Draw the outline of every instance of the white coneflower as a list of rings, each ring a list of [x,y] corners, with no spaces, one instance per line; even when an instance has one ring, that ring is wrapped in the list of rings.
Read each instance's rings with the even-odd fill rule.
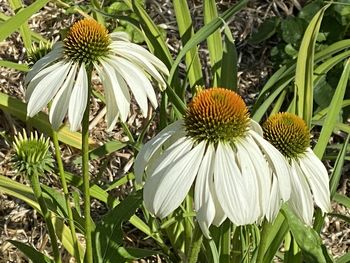
[[[51,52],[37,62],[27,76],[25,81],[28,86],[26,93],[27,107],[27,115],[32,117],[41,110],[53,99],[49,117],[54,129],[58,129],[67,113],[70,124],[70,129],[74,131],[79,129],[88,99],[88,79],[86,67],[94,67],[101,80],[105,90],[107,113],[106,117],[108,129],[112,128],[119,117],[124,122],[127,118],[130,107],[130,99],[129,87],[141,109],[143,115],[147,117],[148,106],[147,97],[153,106],[157,108],[157,99],[153,88],[148,78],[150,75],[159,83],[162,90],[166,85],[161,74],[169,74],[166,66],[157,58],[144,48],[130,42],[126,33],[117,32],[109,34],[104,26],[92,19],[83,19],[73,25],[64,41],[56,43]]]
[[[223,88],[213,88],[200,91],[190,104],[183,119],[168,126],[142,148],[135,161],[135,174],[137,182],[141,183],[144,170],[147,176],[144,188],[144,201],[147,208],[155,215],[161,218],[165,217],[175,210],[183,201],[194,182],[194,203],[198,222],[205,236],[210,237],[209,228],[211,224],[220,225],[227,216],[235,225],[242,225],[254,223],[268,213],[271,184],[271,168],[277,175],[280,183],[278,187],[281,191],[283,201],[288,200],[290,193],[290,185],[288,181],[288,167],[282,155],[272,146],[262,138],[262,130],[258,124],[249,119],[247,107],[241,97],[234,92]]]
[[[291,167],[291,188],[292,190],[290,199],[288,203],[301,220],[302,219],[307,225],[312,225],[312,220],[314,212],[314,202],[319,206],[324,213],[330,211],[330,200],[329,179],[327,171],[322,163],[313,152],[310,147],[310,132],[305,122],[299,117],[290,113],[278,113],[270,117],[263,125],[264,137],[282,153],[288,161]]]

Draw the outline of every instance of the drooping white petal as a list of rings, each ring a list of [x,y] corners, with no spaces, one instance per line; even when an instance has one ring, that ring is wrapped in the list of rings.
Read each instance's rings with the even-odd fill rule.
[[[246,215],[249,213],[245,210],[250,209],[248,206],[247,195],[250,194],[246,192],[244,184],[242,181],[242,176],[240,171],[236,163],[235,153],[234,152],[230,145],[219,142],[217,147],[216,154],[214,169],[214,183],[217,196],[220,203],[225,213],[235,225],[242,225],[247,224],[252,222],[248,221]]]
[[[201,228],[203,233],[206,238],[210,238],[209,228],[212,223],[216,213],[211,191],[210,186],[210,182],[213,181],[213,178],[215,150],[214,146],[209,143],[197,176],[196,179],[194,194],[194,199],[195,209],[197,212],[196,216],[198,223]]]
[[[139,70],[135,70],[135,66],[130,66],[131,62],[124,62],[127,60],[116,57],[111,58],[105,60],[111,65],[112,65],[115,70],[118,71],[128,85],[134,95],[136,101],[140,107],[142,113],[145,118],[148,111],[147,94],[145,89],[145,85],[151,85],[149,81]],[[143,79],[146,78],[146,81]]]
[[[61,42],[57,42],[53,47],[52,51],[47,54],[35,63],[31,69],[27,74],[25,78],[25,84],[27,84],[40,72],[49,65],[56,62],[59,59],[63,57],[63,43]]]
[[[272,184],[270,188],[269,198],[268,199],[266,213],[265,211],[266,218],[269,222],[273,222],[273,221],[276,217],[281,207],[282,203],[282,199],[280,191],[278,185],[278,180],[276,176],[271,171],[272,177]]]
[[[319,206],[324,213],[330,211],[330,200],[329,179],[328,174],[326,169],[321,161],[316,156],[311,149],[307,149],[305,156],[299,158],[300,165],[301,169],[306,177],[308,181],[312,191],[316,205]]]
[[[67,63],[65,64],[61,63],[61,67],[58,67],[57,70],[51,72],[42,79],[37,85],[33,91],[29,99],[27,107],[27,116],[32,117],[36,114],[47,105],[49,101],[53,98],[64,81],[70,68],[71,63]]]
[[[258,124],[260,123],[258,123],[252,119],[250,119],[250,125],[251,129],[257,133],[262,137],[263,137],[263,131],[260,125]]]
[[[119,52],[123,52],[125,50],[131,50],[138,53],[140,57],[147,60],[152,63],[155,67],[165,75],[169,75],[169,71],[168,69],[163,62],[144,48],[136,44],[132,43],[124,42],[120,41],[116,41],[111,44],[111,48],[114,49],[114,50],[117,55]]]
[[[113,97],[108,99],[114,99],[118,108],[122,122],[125,122],[129,113],[130,105],[130,100],[131,100],[129,92],[125,83],[119,73],[114,70],[113,66],[106,61],[101,61],[101,64],[104,70],[100,74],[105,81],[103,82],[105,90],[110,89],[109,94],[113,95]]]
[[[212,195],[213,201],[215,208],[215,216],[213,219],[212,225],[219,226],[226,220],[227,217],[219,201],[216,193],[215,186],[213,181],[210,181],[210,188]],[[215,161],[214,164],[215,166]]]
[[[61,125],[66,114],[67,114],[69,102],[71,96],[72,88],[74,84],[75,78],[77,72],[78,64],[73,64],[71,67],[70,71],[65,81],[53,100],[52,105],[50,109],[49,117],[50,123],[51,123],[54,130],[57,130]]]
[[[95,67],[97,72],[101,79],[102,83],[104,87],[105,100],[106,108],[106,113],[107,131],[110,132],[114,127],[117,121],[118,121],[119,113],[118,107],[112,88],[110,88],[112,84],[111,85],[110,81],[105,75],[102,68],[96,63],[94,63],[94,67]]]
[[[127,32],[123,32],[119,31],[121,32],[113,32],[109,34],[112,40],[115,41],[123,41],[128,43],[129,41],[130,43],[130,38],[129,34],[125,33]]]
[[[120,53],[120,56],[122,56],[127,59],[136,64],[145,71],[153,77],[157,82],[161,84],[162,88],[163,91],[166,86],[166,84],[163,78],[153,64],[152,64],[146,59],[142,59],[137,52],[135,52],[132,50],[127,49]]]
[[[134,170],[135,178],[137,183],[141,183],[142,181],[142,175],[149,160],[156,150],[162,146],[164,142],[170,138],[173,135],[178,132],[182,129],[184,124],[183,120],[179,120],[169,125],[164,129],[155,137],[148,142],[142,147],[135,160],[134,166]]]
[[[156,168],[155,174],[145,183],[144,192],[145,204],[147,207],[146,197],[153,195],[152,211],[153,209],[154,214],[161,218],[165,217],[175,210],[183,201],[192,185],[196,176],[204,154],[205,148],[205,142],[201,142],[190,151],[184,154],[179,158],[170,166],[160,168],[157,172]],[[153,180],[159,181],[159,183],[155,189]]]
[[[298,216],[301,219],[308,225],[312,226],[312,219],[314,211],[313,201],[311,192],[307,181],[303,172],[300,168],[298,163],[293,159],[291,161],[291,166],[292,170],[291,179],[292,193],[289,202],[288,202],[293,210]]]
[[[69,102],[68,117],[70,124],[70,130],[75,131],[79,129],[87,105],[88,97],[88,83],[87,74],[84,63],[82,63],[79,70],[74,86],[72,91],[70,100]]]
[[[242,143],[243,148],[244,147],[251,157],[252,163],[256,173],[257,177],[258,184],[259,190],[259,202],[261,209],[261,217],[263,217],[268,209],[268,205],[270,197],[271,179],[271,172],[267,162],[263,154],[258,146],[255,142],[248,134]]]
[[[281,192],[282,200],[286,201],[289,199],[291,191],[290,180],[290,168],[287,162],[281,153],[273,146],[260,136],[260,135],[253,131],[249,131],[249,133],[259,145],[265,154],[268,161],[272,167],[278,179],[279,188]]]
[[[28,85],[26,89],[25,98],[26,101],[29,101],[31,95],[36,87],[40,82],[40,81],[48,75],[55,71],[59,68],[62,67],[62,62],[58,62],[42,70],[35,76],[34,77]]]
[[[258,176],[254,168],[254,163],[260,161],[255,159],[253,164],[250,155],[250,151],[246,150],[245,146],[249,148],[249,145],[244,142],[238,142],[235,144],[237,151],[237,159],[241,174],[242,178],[241,179],[244,189],[244,191],[247,195],[246,198],[249,209],[245,210],[246,214],[245,215],[245,220],[248,222],[255,222],[261,214],[261,208],[259,202],[260,188],[259,190]]]

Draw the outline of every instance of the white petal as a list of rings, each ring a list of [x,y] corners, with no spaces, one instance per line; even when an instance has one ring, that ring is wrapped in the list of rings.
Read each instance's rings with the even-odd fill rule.
[[[219,201],[225,213],[230,219],[233,223],[237,225],[241,225],[248,224],[254,222],[247,221],[247,209],[251,209],[248,206],[247,195],[250,194],[245,191],[245,187],[242,181],[242,176],[240,171],[236,163],[235,154],[231,146],[224,144],[219,142],[216,153],[214,173],[214,181],[216,193]]]
[[[282,203],[283,203],[281,199],[282,199],[279,188],[278,187],[278,181],[276,176],[274,175],[272,175],[272,185],[270,188],[270,193],[267,205],[266,214],[265,212],[266,218],[269,222],[273,222],[273,221],[276,217],[281,207]]]
[[[94,67],[95,67],[97,72],[101,79],[102,83],[104,87],[105,100],[106,108],[106,113],[107,131],[110,132],[114,127],[118,120],[119,114],[118,106],[116,102],[116,101],[112,88],[110,88],[112,84],[111,85],[110,81],[105,75],[102,68],[96,63],[94,63]]]
[[[134,166],[134,170],[135,178],[137,183],[141,183],[142,181],[142,176],[147,164],[149,160],[156,150],[162,146],[164,142],[168,140],[171,136],[183,129],[184,124],[183,120],[179,120],[169,125],[158,134],[158,135],[148,142],[142,147],[135,160]]]
[[[82,63],[79,70],[73,89],[69,103],[68,116],[70,124],[70,130],[75,131],[79,129],[81,122],[83,118],[84,112],[87,106],[88,96],[88,83],[87,74],[84,63]]]
[[[177,161],[172,164],[173,165],[162,168],[155,172],[155,174],[147,180],[144,189],[144,193],[145,205],[149,204],[146,199],[153,195],[152,205],[150,210],[154,212],[154,214],[161,218],[165,217],[175,210],[183,201],[192,185],[197,173],[204,154],[205,147],[205,143],[202,142],[190,151],[175,160]],[[157,184],[153,181],[160,182]]]
[[[27,84],[40,72],[49,65],[53,63],[59,59],[63,57],[63,43],[61,42],[57,42],[53,47],[52,51],[47,54],[35,63],[31,69],[27,74],[25,78],[25,84]]]
[[[130,95],[128,90],[124,81],[121,77],[115,70],[112,65],[107,62],[101,61],[101,64],[104,70],[99,73],[101,77],[105,90],[109,89],[108,94],[112,94],[112,98],[108,98],[109,100],[114,99],[119,111],[122,122],[125,122],[129,113],[130,105]]]
[[[331,208],[330,203],[329,177],[326,169],[323,164],[309,148],[306,153],[303,157],[299,159],[301,169],[307,178],[307,179],[312,191],[316,205],[320,207],[323,212],[329,212]]]
[[[257,133],[262,137],[263,137],[263,131],[260,125],[258,124],[260,123],[258,123],[252,119],[250,119],[250,125],[251,129]]]
[[[255,170],[257,176],[259,191],[259,202],[261,209],[261,217],[264,216],[268,208],[268,203],[270,198],[271,178],[271,171],[265,158],[260,149],[251,136],[248,135],[242,143],[242,144],[251,157],[251,160],[253,160],[253,166]]]
[[[311,226],[312,224],[312,220],[314,209],[312,195],[307,182],[305,176],[296,161],[292,159],[292,171],[291,182],[292,190],[291,197],[288,203],[299,218],[303,220],[307,224]]]
[[[130,38],[129,34],[128,34],[125,32],[111,32],[113,33],[109,34],[112,40],[115,41],[124,41],[128,43],[129,41],[130,43]]]
[[[135,66],[130,66],[131,62],[124,62],[127,60],[116,57],[106,60],[109,64],[113,65],[113,68],[120,73],[120,74],[128,85],[134,95],[136,101],[140,107],[142,114],[146,118],[148,110],[147,95],[146,91],[144,87],[148,85],[151,85],[149,81],[139,70],[135,69]]]
[[[237,159],[242,177],[242,183],[244,188],[244,192],[247,193],[246,199],[249,209],[246,210],[247,214],[246,213],[245,217],[248,222],[255,222],[261,214],[261,207],[259,201],[260,190],[259,189],[258,177],[253,164],[260,160],[254,160],[254,163],[251,159],[250,154],[251,151],[247,151],[244,146],[244,143],[238,142],[236,143],[237,155]],[[247,143],[245,146],[250,147]]]
[[[40,81],[48,75],[55,71],[59,68],[62,67],[62,62],[58,62],[42,70],[36,75],[34,77],[28,85],[26,91],[25,96],[25,100],[27,101],[29,100],[31,95],[36,87]]]
[[[154,66],[164,74],[168,76],[169,74],[168,68],[167,68],[163,62],[144,48],[138,45],[133,43],[129,43],[120,41],[116,41],[111,44],[111,48],[115,49],[116,54],[117,54],[124,51],[125,50],[131,50],[138,53],[141,58],[142,56],[142,59],[145,59],[152,63]]]
[[[53,100],[52,105],[50,109],[49,119],[51,124],[52,124],[53,129],[56,130],[60,127],[66,114],[67,114],[70,96],[71,96],[72,89],[77,71],[78,66],[77,64],[73,64],[67,77],[65,81]]]
[[[38,113],[52,99],[59,89],[64,81],[71,66],[71,62],[66,64],[61,63],[61,66],[44,77],[36,86],[32,93],[28,102],[27,109],[27,116],[31,117]]]
[[[215,207],[212,196],[210,186],[210,182],[213,181],[214,157],[215,149],[213,145],[209,144],[201,164],[196,180],[194,194],[194,199],[195,209],[197,213],[196,217],[199,224],[205,237],[210,238],[209,226],[211,225],[215,216]]]
[[[263,138],[254,131],[249,131],[249,133],[259,145],[265,154],[268,161],[275,173],[278,179],[279,187],[283,201],[287,201],[289,199],[291,190],[290,181],[290,170],[289,166],[287,162],[281,153],[273,146]]]
[[[163,88],[163,90],[166,86],[166,84],[164,80],[160,74],[154,66],[146,59],[142,59],[137,52],[135,52],[132,50],[127,49],[120,53],[120,56],[122,56],[134,63],[136,64],[146,72],[152,76],[156,81],[160,83]]]

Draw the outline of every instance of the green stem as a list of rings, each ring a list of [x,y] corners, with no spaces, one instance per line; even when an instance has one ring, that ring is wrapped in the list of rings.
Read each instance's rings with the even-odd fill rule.
[[[231,224],[229,220],[225,220],[221,227],[221,249],[220,262],[228,262],[230,261],[231,243]]]
[[[264,262],[264,257],[268,244],[269,232],[270,232],[269,230],[271,226],[271,225],[265,218],[262,225],[260,244],[259,245],[257,258],[256,263],[260,263]]]
[[[63,165],[58,139],[57,132],[53,130],[52,137],[55,149],[55,153],[61,182],[66,203],[68,216],[68,221],[72,236],[72,238],[74,246],[74,253],[75,258],[78,263],[80,262],[80,253],[77,238],[76,233],[71,206],[69,199],[70,198],[66,181],[64,168]]]
[[[193,233],[192,217],[183,217],[184,221],[185,237],[185,254],[189,255],[190,251],[192,245]],[[192,199],[193,193],[193,186],[190,191],[185,200],[185,205],[187,213],[191,213],[193,210],[193,197]]]
[[[82,167],[83,181],[84,203],[85,230],[86,248],[85,261],[88,263],[93,263],[92,244],[92,240],[91,236],[92,228],[90,212],[90,191],[89,160],[89,155],[88,157],[89,149],[89,112],[90,108],[89,106],[91,94],[91,75],[92,71],[91,67],[87,68],[88,82],[88,100],[86,108],[84,114],[82,122]]]
[[[31,175],[29,175],[29,179],[30,179],[34,194],[38,202],[46,224],[51,241],[52,248],[54,257],[54,261],[57,263],[61,263],[61,258],[55,233],[55,231],[51,220],[51,216],[44,199],[40,185],[40,184],[37,171],[34,170],[34,173]]]
[[[194,229],[192,244],[189,253],[188,259],[188,263],[196,263],[198,259],[198,255],[200,251],[203,237],[200,227],[199,227],[198,223],[196,223]]]

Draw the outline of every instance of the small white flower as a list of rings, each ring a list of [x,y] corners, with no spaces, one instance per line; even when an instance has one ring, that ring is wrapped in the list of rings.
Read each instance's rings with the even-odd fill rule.
[[[63,42],[57,42],[52,51],[38,61],[27,75],[25,81],[28,85],[26,93],[27,107],[27,116],[32,117],[41,110],[53,99],[49,117],[54,129],[59,128],[68,112],[68,116],[71,131],[79,129],[88,100],[88,79],[86,67],[93,67],[101,79],[105,92],[107,111],[106,117],[108,129],[113,128],[118,118],[125,122],[129,113],[131,97],[129,91],[130,89],[140,107],[143,116],[147,116],[148,108],[147,98],[153,107],[157,107],[156,95],[148,77],[154,78],[160,85],[161,90],[165,89],[166,84],[161,74],[168,75],[168,70],[162,62],[144,48],[130,42],[126,33],[117,32],[109,34],[105,28],[92,19],[84,19],[77,22],[72,26],[68,35]]]
[[[271,174],[269,164],[277,174],[276,181],[283,177],[283,182],[277,182],[283,193],[280,197],[283,201],[288,201],[290,191],[289,174],[288,165],[281,154],[262,138],[262,130],[258,124],[249,119],[247,109],[241,97],[232,91],[220,88],[213,88],[200,92],[192,101],[183,120],[176,121],[162,131],[142,148],[135,161],[135,176],[138,183],[142,182],[143,172],[147,174],[144,190],[144,200],[146,208],[152,213],[163,219],[180,206],[194,183],[194,203],[198,222],[205,236],[210,239],[209,228],[210,224],[219,225],[228,217],[234,224],[239,225],[251,224],[260,220],[269,212],[269,207],[271,184]]]
[[[296,115],[289,113],[278,113],[270,117],[263,125],[264,134],[265,138],[283,154],[290,165],[291,175],[291,195],[288,203],[295,213],[301,220],[308,225],[312,225],[312,220],[314,212],[314,202],[320,207],[323,213],[330,212],[330,200],[329,179],[327,171],[322,163],[313,152],[310,147],[310,134],[305,122]]]

